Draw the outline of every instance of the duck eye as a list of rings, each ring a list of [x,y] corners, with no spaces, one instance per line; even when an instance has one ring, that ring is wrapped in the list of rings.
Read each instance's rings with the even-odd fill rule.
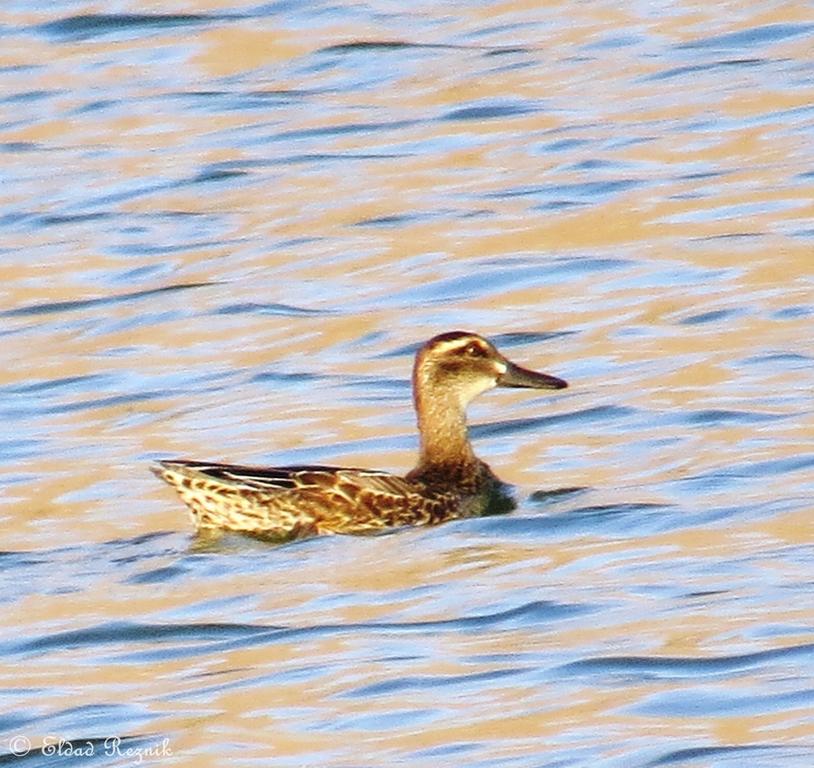
[[[471,343],[464,350],[467,355],[471,357],[481,357],[485,356],[485,351],[481,345],[475,343]]]

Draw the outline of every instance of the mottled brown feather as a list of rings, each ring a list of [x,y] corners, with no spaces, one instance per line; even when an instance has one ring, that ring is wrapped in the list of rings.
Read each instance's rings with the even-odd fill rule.
[[[187,461],[162,461],[153,469],[157,475],[175,488],[191,512],[195,527],[234,530],[274,539],[288,539],[306,535],[332,533],[359,534],[408,525],[425,525],[477,514],[486,509],[491,495],[502,488],[485,466],[483,475],[457,488],[453,486],[440,487],[418,480],[412,480],[383,472],[349,468],[319,467],[283,467],[271,469]]]

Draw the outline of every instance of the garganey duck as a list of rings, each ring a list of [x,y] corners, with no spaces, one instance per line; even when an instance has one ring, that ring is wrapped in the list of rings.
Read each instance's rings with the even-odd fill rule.
[[[457,331],[437,335],[418,349],[413,370],[413,394],[420,438],[420,456],[416,467],[404,477],[380,471],[326,466],[295,466],[264,468],[181,460],[164,460],[152,468],[155,474],[174,487],[191,511],[194,525],[200,533],[227,530],[273,540],[287,540],[317,534],[367,534],[398,526],[435,524],[446,520],[506,511],[514,506],[506,487],[474,453],[467,432],[465,409],[472,399],[495,386],[558,390],[568,386],[564,380],[517,366],[505,358],[490,342],[477,334]]]

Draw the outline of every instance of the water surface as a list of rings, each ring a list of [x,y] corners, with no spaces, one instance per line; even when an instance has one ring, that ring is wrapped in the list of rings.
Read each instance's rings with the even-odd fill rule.
[[[0,640],[0,760],[28,765],[105,764],[335,766],[425,765],[642,767],[810,766],[814,757],[813,416],[814,218],[814,14],[808,4],[496,4],[209,3],[154,5],[133,0],[105,8],[58,1],[40,9],[17,3],[0,9],[0,229],[0,488],[0,595],[6,610]],[[478,451],[520,495],[513,514],[370,538],[328,538],[272,547],[236,537],[198,548],[181,504],[145,470],[152,459],[168,455],[248,463],[328,462],[408,471],[416,450],[408,373],[418,342],[457,327],[488,334],[515,360],[568,379],[564,394],[497,391],[480,399],[470,413]]]

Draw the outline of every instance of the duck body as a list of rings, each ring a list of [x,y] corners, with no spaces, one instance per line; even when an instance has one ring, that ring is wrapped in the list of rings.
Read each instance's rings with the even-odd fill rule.
[[[159,462],[154,472],[175,488],[190,510],[195,528],[238,531],[255,537],[282,540],[325,534],[369,534],[407,525],[430,525],[457,518],[489,514],[489,510],[506,511],[514,506],[507,487],[495,478],[484,463],[484,471],[452,483],[448,477],[403,477],[382,471],[317,465],[268,468],[172,460]]]
[[[152,468],[156,475],[174,487],[190,510],[197,531],[228,530],[277,541],[322,534],[365,534],[408,525],[430,525],[453,519],[507,511],[514,507],[509,490],[473,452],[466,428],[465,407],[472,398],[494,386],[558,389],[568,386],[562,379],[518,367],[504,358],[488,340],[475,334],[457,331],[434,337],[418,351],[413,371],[413,394],[422,446],[417,466],[404,477],[375,470],[315,465],[266,468],[183,460],[163,460]]]

